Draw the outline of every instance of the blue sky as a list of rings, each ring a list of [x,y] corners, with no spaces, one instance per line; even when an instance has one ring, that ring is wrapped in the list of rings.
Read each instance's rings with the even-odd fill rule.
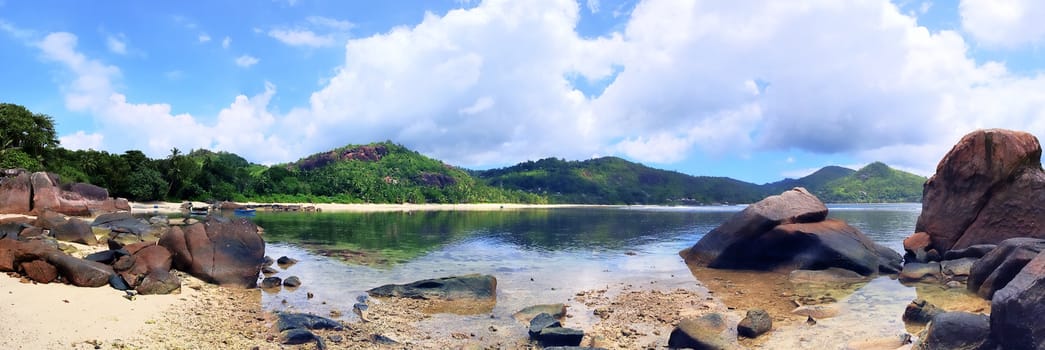
[[[1045,135],[1045,52],[1045,3],[1029,0],[895,1],[668,1],[611,0],[469,1],[339,1],[311,0],[183,2],[0,0],[0,44],[2,48],[0,99],[55,118],[63,146],[118,152],[137,148],[156,158],[166,156],[171,148],[227,150],[263,164],[285,162],[347,144],[392,140],[454,165],[482,169],[546,157],[578,159],[612,155],[689,174],[728,176],[759,183],[800,176],[825,165],[859,166],[876,160],[929,176],[940,158],[964,134],[977,128],[1004,127]]]

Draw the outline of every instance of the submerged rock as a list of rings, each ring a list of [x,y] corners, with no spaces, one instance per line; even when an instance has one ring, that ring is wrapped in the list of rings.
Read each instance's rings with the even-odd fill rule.
[[[495,299],[497,282],[495,277],[488,275],[471,274],[465,275],[423,280],[401,285],[390,284],[367,290],[368,295],[379,297],[397,297],[432,300],[444,300],[448,301],[459,300],[488,300]]]
[[[866,282],[868,278],[853,271],[839,268],[830,268],[823,270],[796,270],[791,272],[788,279],[791,283],[798,284],[833,284]]]
[[[796,315],[805,316],[815,319],[821,319],[834,317],[839,315],[845,310],[840,304],[822,304],[818,305],[805,305],[795,308],[791,313]]]
[[[899,271],[902,258],[899,254],[872,241],[857,229],[840,220],[826,219],[827,209],[818,199],[803,188],[796,188],[776,196],[771,196],[746,208],[704,236],[692,247],[679,253],[690,263],[705,264],[710,268],[767,270],[793,270],[797,269],[820,270],[834,267],[850,270],[863,275],[871,275],[879,272],[892,273]]]
[[[265,277],[262,281],[259,288],[267,289],[271,289],[278,288],[282,285],[282,281],[280,277]]]
[[[529,306],[513,314],[513,317],[517,320],[523,322],[528,322],[540,313],[546,313],[557,319],[562,319],[566,314],[566,306],[561,303],[556,304],[545,304]]]
[[[296,276],[290,276],[283,281],[283,286],[291,288],[295,288],[300,286],[302,284],[301,283],[300,279]]]

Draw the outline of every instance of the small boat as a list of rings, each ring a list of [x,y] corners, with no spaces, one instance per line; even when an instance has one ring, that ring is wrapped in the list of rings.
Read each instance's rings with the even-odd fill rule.
[[[208,215],[209,209],[205,207],[191,207],[189,210],[189,215],[198,216],[204,216]]]
[[[234,214],[241,216],[254,216],[256,213],[256,209],[252,208],[238,208],[234,210]]]

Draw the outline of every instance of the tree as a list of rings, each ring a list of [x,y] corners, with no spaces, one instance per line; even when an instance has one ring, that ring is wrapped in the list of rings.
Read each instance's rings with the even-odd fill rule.
[[[53,119],[49,116],[31,112],[23,106],[7,103],[0,103],[0,139],[3,143],[0,148],[0,157],[5,156],[15,149],[20,150],[32,158],[42,162],[47,153],[57,147],[59,143],[56,137]]]

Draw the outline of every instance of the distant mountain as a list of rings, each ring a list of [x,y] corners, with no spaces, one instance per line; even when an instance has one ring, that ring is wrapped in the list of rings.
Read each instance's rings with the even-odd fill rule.
[[[829,181],[813,192],[824,202],[920,202],[922,198],[922,188],[927,178],[895,169],[881,162],[874,162],[846,176]]]
[[[778,193],[796,187],[803,187],[813,193],[817,193],[823,190],[827,184],[832,181],[846,177],[857,171],[847,168],[838,166],[828,166],[818,170],[810,175],[797,179],[788,178],[777,182],[769,183],[762,186],[770,193]]]
[[[559,203],[630,204],[688,204],[751,203],[794,187],[805,187],[825,202],[919,202],[925,178],[891,168],[880,162],[873,163],[858,171],[838,166],[825,167],[805,177],[758,185],[726,177],[692,176],[676,172],[652,168],[615,157],[606,157],[583,161],[566,161],[553,158],[525,162],[511,167],[471,172],[490,186],[523,191],[548,197],[549,201]]]
[[[472,172],[491,187],[517,190],[547,196],[551,202],[562,203],[620,204],[700,204],[723,203],[750,203],[762,198],[765,192],[757,185],[725,177],[692,176],[672,171],[660,170],[614,157],[605,157],[582,161],[568,161],[552,158],[524,162],[510,167]]]

